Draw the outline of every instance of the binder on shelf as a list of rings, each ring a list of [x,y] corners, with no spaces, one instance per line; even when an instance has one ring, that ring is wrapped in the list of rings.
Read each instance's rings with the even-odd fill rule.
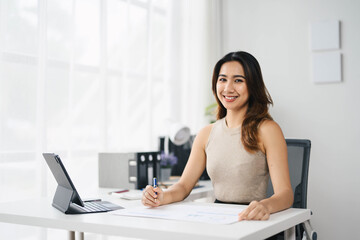
[[[135,154],[134,158],[129,160],[129,181],[135,184],[135,189],[142,189],[146,187],[146,185],[151,185],[153,177],[159,177],[159,170],[157,170],[160,163],[160,152],[140,152]]]
[[[118,188],[138,189],[142,189],[146,187],[147,184],[151,185],[153,177],[159,177],[160,169],[160,152],[136,152],[134,153],[99,153],[99,187]]]

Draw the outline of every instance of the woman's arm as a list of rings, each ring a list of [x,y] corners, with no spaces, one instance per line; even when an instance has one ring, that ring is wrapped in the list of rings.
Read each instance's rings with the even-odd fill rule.
[[[146,206],[150,206],[154,207],[184,200],[190,193],[200,177],[204,170],[206,165],[206,158],[205,149],[211,129],[212,129],[212,125],[208,125],[199,132],[194,141],[190,155],[187,163],[185,168],[179,181],[170,187],[165,191],[160,188],[154,188],[148,184],[143,193],[142,203]]]
[[[239,220],[264,220],[268,219],[271,213],[277,212],[291,207],[293,200],[293,193],[290,180],[287,156],[287,145],[280,127],[276,122],[267,120],[261,124],[259,129],[260,147],[261,149],[266,155],[270,175],[274,190],[274,194],[269,198],[259,201],[254,201],[250,203],[249,207],[239,214]]]

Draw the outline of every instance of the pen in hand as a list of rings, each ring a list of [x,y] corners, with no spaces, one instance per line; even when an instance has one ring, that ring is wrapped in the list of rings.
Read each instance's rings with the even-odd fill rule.
[[[156,188],[157,186],[157,179],[155,176],[153,179],[153,188]]]
[[[155,176],[153,179],[153,188],[157,188],[157,179]],[[156,200],[157,196],[157,192],[155,192],[156,196],[155,199],[155,203],[157,199]]]

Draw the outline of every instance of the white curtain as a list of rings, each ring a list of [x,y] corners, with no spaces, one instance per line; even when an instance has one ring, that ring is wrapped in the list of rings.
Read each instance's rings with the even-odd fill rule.
[[[190,127],[192,134],[196,134],[201,128],[205,126],[208,122],[204,115],[206,106],[215,101],[212,95],[211,88],[211,80],[213,67],[221,55],[222,51],[221,34],[220,24],[221,18],[221,2],[217,0],[199,0],[197,1],[186,0],[182,1],[172,1],[170,30],[167,31],[168,37],[168,44],[166,61],[165,80],[167,90],[166,95],[168,118],[182,123]]]
[[[156,150],[158,146],[157,137],[166,134],[163,122],[169,118],[188,125],[194,134],[207,123],[204,114],[205,107],[213,101],[211,93],[211,74],[213,66],[221,51],[219,15],[221,5],[218,0],[177,1],[154,0],[0,0],[0,192],[0,202],[43,196],[53,196],[56,184],[42,157],[41,152],[56,152],[61,156],[69,173],[81,194],[85,195],[97,187],[97,154],[102,151],[123,152]],[[0,224],[0,238],[39,239],[39,234],[45,239],[63,239],[64,235],[27,228],[5,224]]]

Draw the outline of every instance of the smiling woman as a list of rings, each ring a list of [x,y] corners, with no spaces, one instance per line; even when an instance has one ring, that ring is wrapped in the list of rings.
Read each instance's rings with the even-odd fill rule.
[[[247,104],[249,95],[247,89],[247,85],[245,81],[244,72],[242,65],[236,61],[231,61],[223,64],[220,70],[217,83],[216,84],[217,93],[216,94],[222,105],[229,111],[235,111],[243,109],[244,112],[248,109],[244,106]]]
[[[268,106],[273,103],[271,97],[266,88],[263,80],[260,66],[258,62],[251,54],[244,52],[234,52],[228,54],[218,61],[218,62],[215,66],[212,81],[212,90],[218,104],[217,118],[220,119],[225,117],[232,108],[238,106],[242,112],[237,113],[244,117],[239,119],[236,124],[242,126],[242,140],[245,147],[249,150],[258,150],[258,139],[257,132],[259,123],[265,119],[273,120],[268,111]],[[218,92],[224,90],[230,90],[236,92],[234,88],[236,86],[237,94],[241,94],[241,102],[237,105],[232,104],[229,109],[226,108],[221,100],[226,99]],[[222,82],[228,82],[222,76],[229,75],[231,81],[227,85]],[[233,87],[230,89],[222,89],[228,86]]]
[[[158,187],[147,186],[144,192],[142,201],[144,205],[154,207],[183,200],[190,192],[206,167],[213,185],[216,203],[248,204],[247,208],[239,213],[238,221],[247,220],[269,220],[270,214],[290,207],[294,199],[290,182],[287,158],[287,148],[284,137],[280,128],[272,119],[268,111],[268,106],[272,101],[263,81],[259,64],[251,54],[244,52],[233,52],[226,55],[218,61],[214,68],[212,83],[212,90],[218,104],[218,120],[214,123],[204,127],[197,135],[192,148],[190,156],[179,182],[171,186],[166,192]],[[272,197],[266,198],[267,187],[269,180],[270,174],[274,190]]]

